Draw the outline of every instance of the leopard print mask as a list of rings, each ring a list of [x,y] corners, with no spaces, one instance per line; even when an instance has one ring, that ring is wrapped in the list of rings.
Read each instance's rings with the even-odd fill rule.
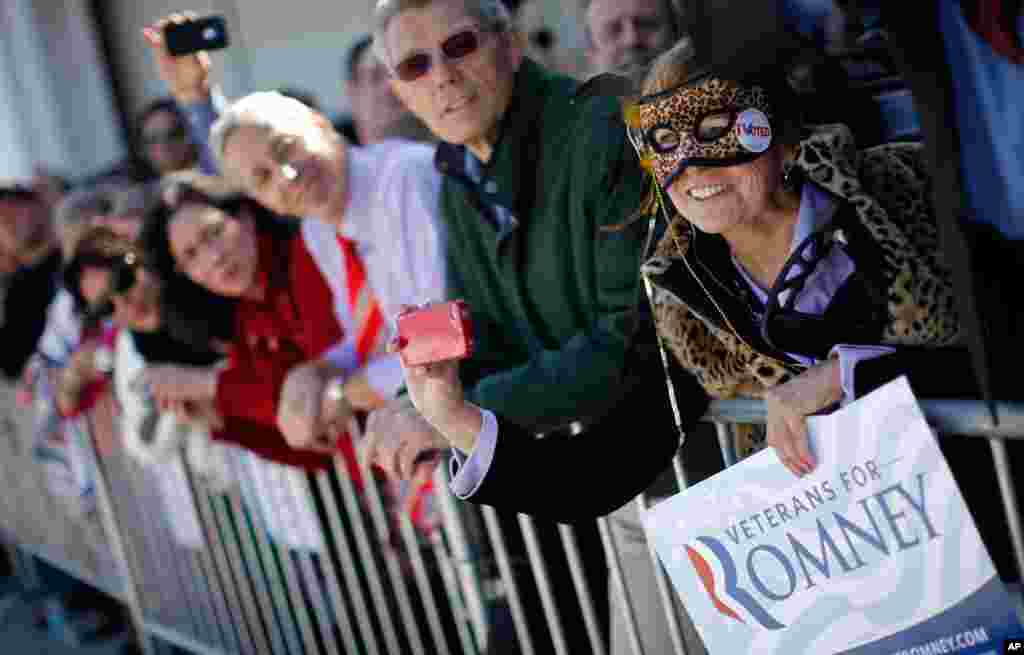
[[[641,157],[651,159],[655,178],[666,191],[687,166],[730,166],[755,160],[769,148],[772,141],[772,112],[765,90],[759,86],[742,86],[734,82],[704,74],[672,89],[642,98],[636,103],[639,110],[639,139],[645,152],[640,153]]]

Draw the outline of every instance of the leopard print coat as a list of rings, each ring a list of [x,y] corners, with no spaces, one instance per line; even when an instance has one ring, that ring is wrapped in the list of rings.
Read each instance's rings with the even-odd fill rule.
[[[953,294],[950,271],[940,262],[937,230],[930,202],[929,181],[918,144],[888,144],[857,152],[850,131],[843,125],[815,126],[801,142],[793,164],[807,183],[815,184],[849,207],[860,236],[861,250],[871,252],[870,267],[878,269],[885,298],[879,297],[881,330],[876,343],[936,347],[954,345],[962,341],[961,328],[953,307]],[[749,325],[736,324],[752,317],[723,312],[724,299],[707,300],[713,286],[696,287],[683,260],[690,250],[692,229],[683,217],[674,217],[642,271],[651,282],[653,311],[660,337],[682,367],[693,374],[712,398],[761,397],[765,389],[788,380],[802,369],[794,360],[769,348],[758,347]],[[763,447],[763,437],[747,431],[737,442],[739,454],[744,455]],[[682,276],[691,284],[669,285],[669,280]],[[836,230],[833,237],[846,241],[842,230]],[[722,270],[722,276],[734,275],[735,271]],[[699,235],[702,241],[721,238]],[[858,268],[867,264],[854,258]]]

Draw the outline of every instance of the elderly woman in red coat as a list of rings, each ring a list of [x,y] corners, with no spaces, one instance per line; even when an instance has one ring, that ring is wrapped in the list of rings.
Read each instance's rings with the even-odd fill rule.
[[[273,460],[315,469],[330,461],[324,457],[340,448],[354,465],[349,439],[340,439],[355,412],[373,409],[395,393],[401,384],[401,369],[394,356],[383,353],[385,324],[367,289],[361,266],[350,244],[339,239],[332,227],[310,220],[297,225],[281,223],[255,202],[235,194],[225,194],[209,180],[179,181],[167,188],[163,204],[150,216],[143,236],[152,257],[165,277],[181,275],[217,294],[238,300],[235,334],[226,365],[206,368],[163,366],[151,368],[146,375],[153,394],[167,408],[188,414],[189,407],[210,404],[232,429],[219,430],[215,437],[236,441]],[[188,313],[188,307],[177,307],[177,312]]]

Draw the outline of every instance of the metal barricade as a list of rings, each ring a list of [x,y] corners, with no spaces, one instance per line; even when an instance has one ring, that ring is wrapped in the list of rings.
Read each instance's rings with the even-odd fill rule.
[[[433,485],[440,526],[430,531],[413,525],[390,486],[376,483],[373,472],[362,467],[363,488],[360,492],[341,458],[331,468],[311,474],[266,462],[238,449],[229,452],[230,486],[212,489],[180,454],[155,466],[143,466],[117,451],[96,456],[97,512],[87,517],[69,518],[49,494],[32,457],[24,412],[14,409],[13,389],[0,389],[0,427],[8,438],[0,440],[0,529],[5,541],[103,589],[126,604],[147,654],[154,638],[202,654],[314,655],[479,654],[487,652],[620,654],[654,652],[645,642],[650,609],[634,596],[636,581],[624,562],[642,552],[663,617],[666,652],[694,655],[705,651],[649,544],[633,535],[627,544],[611,516],[599,519],[596,532],[580,531],[584,526],[552,526],[529,516],[504,516],[494,509],[459,502],[448,493],[446,467],[439,467]],[[923,402],[926,415],[941,432],[989,439],[1018,567],[1024,570],[1024,536],[1004,439],[1024,436],[1024,406],[1002,405],[1000,426],[989,426],[986,408],[978,402]],[[733,425],[764,422],[764,407],[757,401],[715,401],[706,419],[714,422],[723,461],[734,464]],[[588,572],[582,553],[587,545],[605,549],[608,578]],[[117,429],[112,405],[101,405],[87,421],[93,433]],[[680,490],[690,485],[684,460],[677,455],[672,468]],[[642,494],[628,507],[637,517],[649,507],[651,499]]]

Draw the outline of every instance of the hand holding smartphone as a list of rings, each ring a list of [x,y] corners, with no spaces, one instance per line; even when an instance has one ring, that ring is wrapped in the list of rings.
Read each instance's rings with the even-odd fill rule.
[[[468,308],[463,301],[458,300],[407,311],[397,316],[398,337],[403,345],[400,352],[406,366],[414,366],[465,358],[471,355],[473,347],[472,326]]]
[[[169,22],[164,28],[164,42],[169,54],[176,57],[199,52],[226,48],[229,44],[228,32],[225,20],[222,16],[213,15],[200,18],[188,19],[182,22]]]

